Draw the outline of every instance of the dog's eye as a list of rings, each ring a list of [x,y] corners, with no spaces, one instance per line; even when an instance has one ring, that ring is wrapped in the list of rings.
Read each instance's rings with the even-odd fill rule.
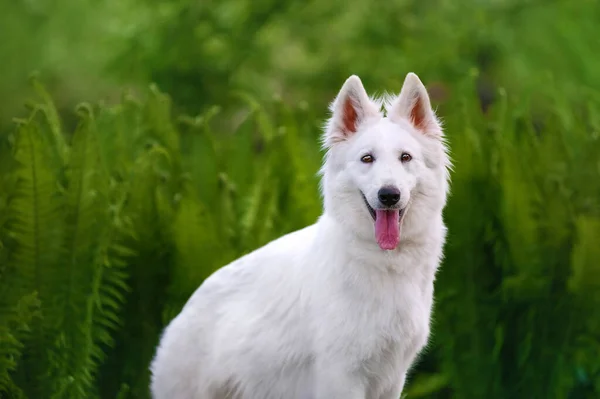
[[[361,162],[366,163],[372,163],[374,160],[373,156],[369,154],[367,154],[361,157]]]
[[[412,160],[412,156],[410,154],[406,153],[402,153],[402,154],[400,158],[402,162],[408,162]]]

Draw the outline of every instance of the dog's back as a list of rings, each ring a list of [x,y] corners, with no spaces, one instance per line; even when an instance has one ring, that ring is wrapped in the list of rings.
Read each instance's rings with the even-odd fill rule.
[[[291,272],[298,269],[292,264],[302,257],[303,248],[307,248],[315,225],[282,237],[220,269],[207,279],[192,296],[182,311],[166,328],[151,368],[153,378],[151,390],[155,398],[270,398],[279,385],[284,387],[276,397],[301,397],[289,395],[295,385],[300,392],[308,383],[310,355],[305,349],[312,345],[306,341],[310,334],[298,328],[302,318],[300,304],[302,293]],[[265,380],[264,375],[273,375],[274,381]]]

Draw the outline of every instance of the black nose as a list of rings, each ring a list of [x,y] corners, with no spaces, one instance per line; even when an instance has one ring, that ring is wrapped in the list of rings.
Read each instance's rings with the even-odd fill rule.
[[[393,187],[383,187],[379,190],[378,195],[379,201],[386,206],[393,206],[399,202],[400,198],[400,192],[397,188]]]

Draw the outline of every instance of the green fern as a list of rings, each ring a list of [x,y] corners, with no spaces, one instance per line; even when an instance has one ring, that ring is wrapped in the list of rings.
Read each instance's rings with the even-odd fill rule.
[[[21,122],[15,135],[14,156],[19,165],[16,174],[18,181],[15,193],[10,205],[11,217],[7,226],[12,249],[8,267],[4,277],[6,281],[2,298],[15,298],[34,291],[38,293],[41,304],[42,319],[31,326],[33,330],[26,347],[18,376],[18,383],[30,397],[39,397],[49,393],[49,381],[46,377],[49,366],[47,352],[52,340],[52,331],[56,331],[56,326],[50,314],[55,314],[54,292],[52,286],[46,283],[56,277],[55,271],[57,263],[62,255],[61,243],[63,235],[63,227],[61,202],[57,194],[57,175],[39,126],[39,112],[34,111],[30,119]]]
[[[97,150],[98,144],[95,119],[91,107],[84,105],[79,108],[81,122],[73,137],[67,172],[66,213],[67,227],[65,261],[61,273],[61,292],[56,294],[62,308],[56,318],[60,333],[56,338],[50,372],[56,382],[53,398],[70,398],[93,397],[96,370],[103,358],[101,345],[111,345],[111,333],[119,326],[119,310],[124,298],[123,294],[127,287],[121,257],[131,255],[130,251],[118,251],[118,235],[110,214],[110,202],[109,177]]]
[[[65,242],[64,259],[60,272],[56,273],[61,280],[56,282],[56,287],[60,286],[61,290],[55,294],[60,307],[55,315],[58,333],[54,343],[51,369],[49,370],[56,385],[53,389],[53,398],[72,398],[87,396],[92,385],[91,371],[82,364],[86,353],[81,349],[89,345],[84,332],[89,326],[84,325],[86,318],[86,309],[85,304],[91,283],[90,253],[94,245],[97,231],[97,218],[100,212],[96,208],[101,205],[96,190],[101,188],[94,185],[97,161],[97,154],[93,154],[93,143],[90,137],[92,119],[91,115],[86,115],[73,137],[71,157],[68,161],[67,173],[66,208],[65,212],[67,227]],[[106,190],[99,190],[100,194]]]
[[[44,115],[38,128],[48,130],[43,133],[43,138],[48,140],[49,148],[52,154],[56,157],[57,161],[60,165],[65,165],[69,156],[69,148],[67,144],[62,130],[62,126],[59,114],[50,95],[38,79],[37,75],[32,75],[30,79],[30,83],[36,93],[42,101],[34,106]]]
[[[228,243],[221,241],[215,233],[218,231],[213,213],[200,201],[193,195],[194,191],[190,188],[183,193],[170,229],[170,233],[174,244],[174,263],[171,274],[171,279],[168,291],[168,302],[165,307],[163,315],[165,323],[175,317],[189,297],[208,275],[228,261],[231,253]]]
[[[40,304],[36,293],[23,296],[13,308],[9,310],[1,310],[4,317],[0,326],[0,396],[13,398],[17,399],[26,398],[24,392],[16,385],[11,376],[17,368],[25,346],[23,341],[26,340],[31,332],[32,321],[39,316],[39,308]]]

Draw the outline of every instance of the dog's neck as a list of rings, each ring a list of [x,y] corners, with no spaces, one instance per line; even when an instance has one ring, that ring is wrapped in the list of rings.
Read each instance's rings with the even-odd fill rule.
[[[400,276],[413,273],[415,267],[421,269],[420,273],[426,272],[429,266],[415,263],[409,259],[413,258],[415,253],[431,253],[440,244],[432,240],[419,237],[402,238],[397,248],[393,250],[381,250],[374,237],[370,240],[348,230],[346,226],[326,212],[320,217],[317,226],[318,232],[312,245],[309,250],[318,255],[328,257],[333,256],[337,259],[331,265],[342,264],[348,275],[365,272],[372,273],[376,271],[387,276],[395,275]],[[347,262],[339,262],[338,256],[344,258]],[[432,269],[430,273],[436,273]],[[356,269],[355,273],[350,271]]]
[[[339,250],[343,250],[349,254],[354,254],[357,252],[388,257],[400,254],[405,247],[411,245],[415,245],[414,240],[405,240],[401,237],[400,243],[396,249],[392,250],[382,250],[376,242],[374,234],[371,236],[366,236],[355,231],[344,223],[345,222],[339,219],[339,215],[333,214],[325,211],[318,221],[321,239],[325,240],[329,240],[331,245],[335,245]]]

